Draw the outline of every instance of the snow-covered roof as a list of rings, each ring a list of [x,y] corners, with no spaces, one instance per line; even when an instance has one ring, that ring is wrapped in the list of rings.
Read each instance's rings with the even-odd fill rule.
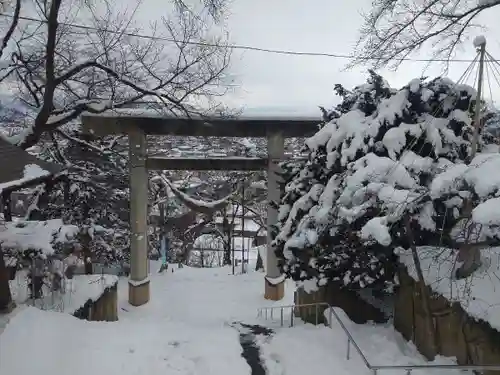
[[[61,171],[63,169],[56,164],[50,163],[40,160],[34,156],[0,137],[0,160],[4,161],[0,170],[0,191],[5,190],[14,190],[27,184],[50,176]]]

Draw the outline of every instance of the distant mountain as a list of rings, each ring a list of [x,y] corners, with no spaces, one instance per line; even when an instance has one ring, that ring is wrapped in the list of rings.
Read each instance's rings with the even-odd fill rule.
[[[272,106],[268,107],[252,107],[244,108],[242,114],[244,116],[261,116],[266,115],[274,117],[282,116],[283,117],[318,117],[318,122],[321,121],[321,113],[318,107],[313,107],[306,110],[303,108],[300,109],[292,107],[275,107]]]

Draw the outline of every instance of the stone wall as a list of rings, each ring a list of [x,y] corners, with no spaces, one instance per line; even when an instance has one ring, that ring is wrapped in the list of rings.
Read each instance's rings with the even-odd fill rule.
[[[294,296],[294,305],[311,304],[324,302],[331,306],[342,308],[352,321],[358,324],[362,324],[371,321],[379,323],[386,322],[387,320],[383,312],[366,302],[358,296],[356,292],[347,290],[332,283],[326,286],[320,287],[318,291],[311,293],[306,293],[302,288],[298,288]],[[307,307],[300,307],[295,309],[294,315],[309,323],[315,324],[316,320],[316,306],[311,306]],[[318,306],[318,324],[325,323],[323,313],[327,306]]]
[[[434,353],[435,349],[430,335],[426,335],[426,317],[422,308],[419,284],[407,272],[403,267],[399,273],[400,285],[395,302],[394,321],[395,328],[409,341],[413,341],[421,353],[430,359],[436,354],[440,354],[445,356],[456,357],[459,364],[496,365],[500,365],[500,332],[495,330],[487,323],[473,319],[466,313],[458,303],[451,303],[443,297],[428,290],[431,294],[430,308],[434,325],[438,353]],[[499,375],[500,371],[488,371],[484,374],[493,375]]]
[[[95,301],[89,299],[85,304],[73,314],[76,318],[92,321],[118,321],[117,282],[115,284],[105,289],[102,295]]]

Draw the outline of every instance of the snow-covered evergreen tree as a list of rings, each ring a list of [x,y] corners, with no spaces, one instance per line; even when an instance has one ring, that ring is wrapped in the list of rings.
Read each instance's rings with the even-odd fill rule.
[[[117,144],[114,137],[106,137],[100,140],[74,131],[65,133],[65,138],[51,144],[46,149],[52,156],[52,161],[62,163],[66,168],[67,177],[69,184],[57,184],[50,191],[47,203],[39,207],[42,216],[46,218],[62,218],[65,222],[77,225],[80,229],[79,242],[86,258],[90,258],[92,262],[105,262],[126,261],[128,257],[129,237],[129,206],[128,165],[126,145]],[[91,262],[88,262],[88,272],[91,272]],[[42,155],[47,158],[47,151]]]
[[[348,288],[360,288],[393,279],[395,259],[394,250],[400,246],[406,248],[410,246],[404,224],[409,220],[415,239],[415,245],[438,245],[454,247],[459,239],[457,229],[464,228],[465,197],[473,206],[483,202],[498,190],[500,183],[490,183],[486,189],[476,175],[485,171],[484,158],[492,157],[496,160],[489,162],[500,168],[499,159],[495,154],[479,153],[469,166],[473,128],[472,123],[475,93],[473,88],[442,78],[432,80],[416,79],[399,90],[393,89],[377,74],[370,72],[368,82],[349,91],[337,84],[336,91],[343,101],[327,115],[331,120],[305,143],[310,158],[299,169],[287,170],[285,191],[279,206],[279,219],[275,241],[283,270],[287,275],[310,289],[334,281]],[[479,144],[479,152],[493,140],[482,134]],[[493,238],[496,232],[482,229],[482,233]],[[471,214],[476,221],[478,206]]]

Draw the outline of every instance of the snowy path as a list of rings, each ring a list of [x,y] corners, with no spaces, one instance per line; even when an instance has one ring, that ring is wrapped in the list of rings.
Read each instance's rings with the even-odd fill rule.
[[[65,314],[44,312],[33,308],[24,309],[12,319],[0,337],[0,374],[39,375],[69,374],[74,375],[157,375],[230,375],[259,375],[258,364],[252,373],[246,359],[242,357],[241,334],[246,332],[238,328],[236,322],[247,324],[266,324],[255,317],[257,307],[273,305],[262,297],[263,278],[261,273],[233,276],[228,274],[228,269],[197,269],[183,268],[163,275],[153,274],[151,281],[151,302],[144,307],[134,308],[127,304],[126,280],[120,280],[120,321],[113,323],[83,322]],[[348,362],[345,358],[345,335],[337,326],[332,329],[300,324],[293,328],[275,328],[271,336],[257,335],[257,342],[267,375],[324,375],[371,374],[356,355]],[[412,347],[401,341],[398,335],[388,328],[357,326],[352,325],[353,330],[372,364],[418,364],[424,362]],[[290,304],[293,297],[290,287],[285,301],[280,301],[277,305]],[[378,373],[399,375],[398,371],[382,372]],[[439,371],[429,374],[441,375]],[[422,371],[414,375],[424,375]],[[449,371],[445,374],[456,375]]]

